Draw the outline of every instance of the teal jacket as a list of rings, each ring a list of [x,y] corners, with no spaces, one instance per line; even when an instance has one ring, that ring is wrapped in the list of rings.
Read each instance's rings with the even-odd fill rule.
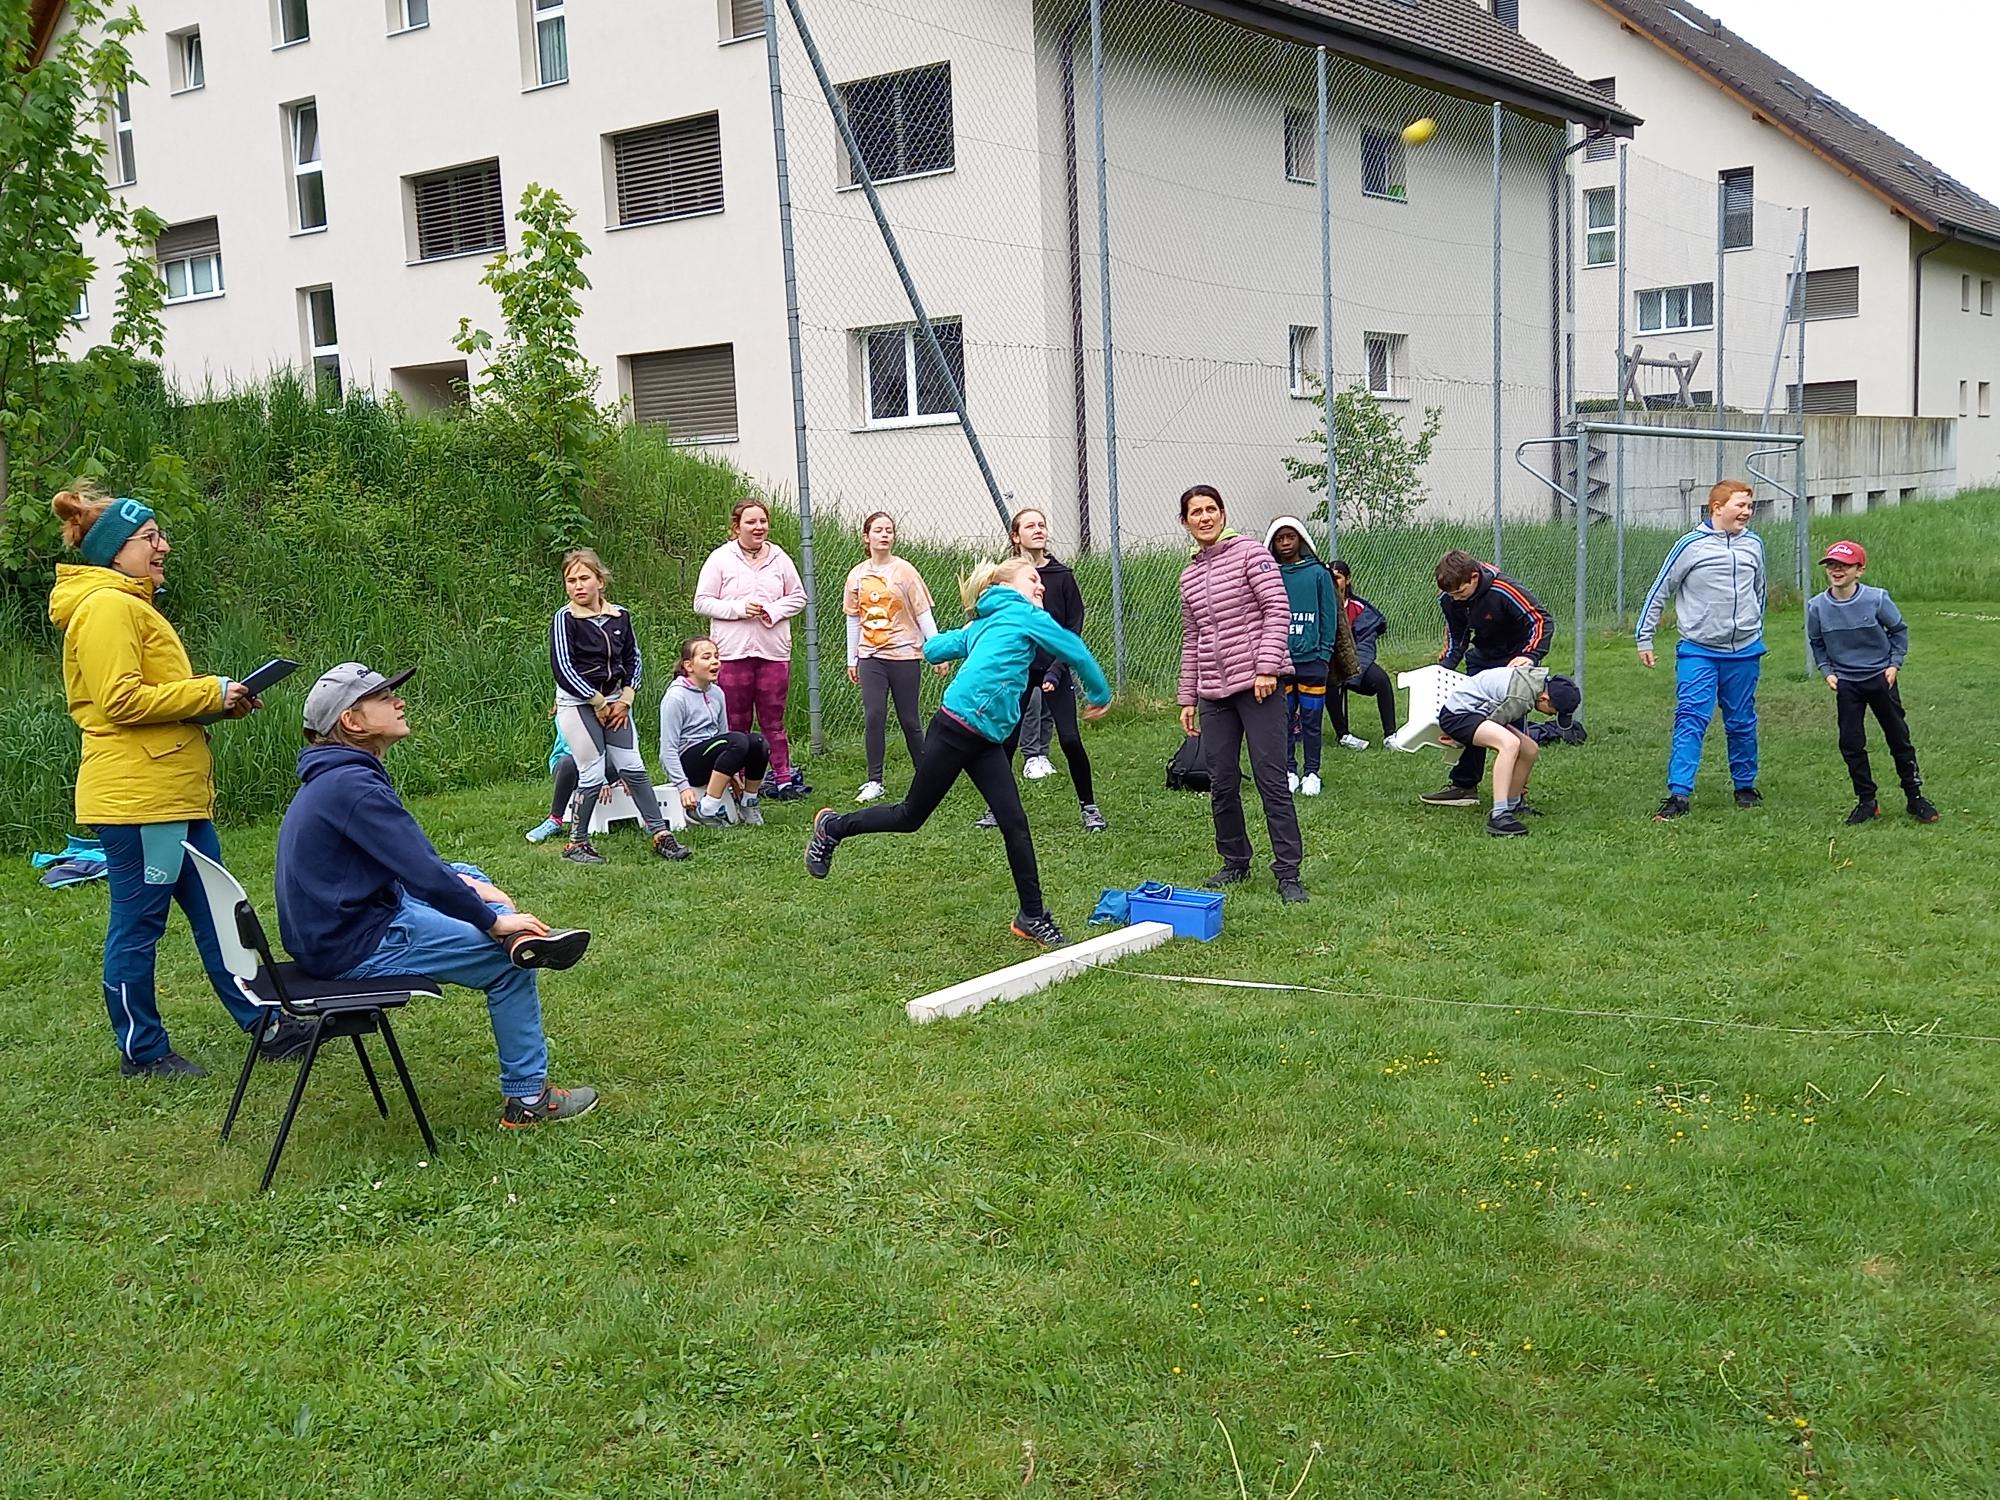
[[[965,627],[931,636],[922,647],[926,662],[965,661],[943,694],[943,708],[994,744],[1004,742],[1017,726],[1033,660],[1039,650],[1070,668],[1090,704],[1108,704],[1112,688],[1081,637],[1057,623],[1053,617],[1010,586],[989,586],[975,602],[972,619]]]
[[[1338,624],[1336,613],[1339,607],[1332,575],[1315,557],[1308,555],[1296,562],[1279,566],[1290,606],[1290,629],[1288,651],[1294,663],[1329,662],[1334,652]]]

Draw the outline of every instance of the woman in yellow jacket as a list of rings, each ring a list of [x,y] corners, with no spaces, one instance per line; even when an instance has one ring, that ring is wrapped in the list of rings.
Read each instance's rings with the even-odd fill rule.
[[[69,712],[84,734],[75,805],[77,821],[95,826],[106,852],[111,901],[103,964],[104,997],[125,1076],[200,1076],[204,1071],[172,1050],[154,992],[155,951],[174,900],[186,913],[212,986],[239,1026],[248,1031],[265,1017],[238,990],[224,963],[197,875],[183,860],[182,839],[218,859],[211,758],[205,729],[189,720],[201,716],[242,717],[259,705],[243,685],[218,676],[196,676],[174,627],[152,604],[170,548],[150,508],[135,499],[109,498],[82,484],[52,501],[67,545],[85,558],[85,565],[59,564],[49,617],[64,634],[63,666]],[[300,1051],[299,1026],[273,1014],[261,1045],[267,1059]]]

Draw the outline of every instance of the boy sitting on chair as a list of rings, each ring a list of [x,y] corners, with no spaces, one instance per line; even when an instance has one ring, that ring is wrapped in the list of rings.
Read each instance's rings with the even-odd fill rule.
[[[472,866],[444,862],[390,784],[382,759],[388,748],[411,732],[397,690],[416,669],[387,677],[350,661],[322,675],[307,696],[303,721],[308,745],[298,760],[301,786],[284,815],[276,854],[276,906],[283,943],[305,972],[331,979],[414,974],[485,991],[500,1062],[504,1129],[577,1118],[596,1106],[595,1090],[550,1086],[535,968],[565,969],[579,961],[590,939],[586,930],[553,931],[537,917],[515,910],[509,898]]]
[[[1486,830],[1493,837],[1524,836],[1530,830],[1519,820],[1520,813],[1539,814],[1526,800],[1526,787],[1540,747],[1520,725],[1531,708],[1567,722],[1580,705],[1580,691],[1570,678],[1550,675],[1546,668],[1500,666],[1475,673],[1446,695],[1437,713],[1440,730],[1459,746],[1495,750],[1492,808]]]

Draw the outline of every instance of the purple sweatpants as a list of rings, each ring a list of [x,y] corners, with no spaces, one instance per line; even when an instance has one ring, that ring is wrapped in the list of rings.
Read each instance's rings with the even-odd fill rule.
[[[717,679],[727,703],[728,730],[749,733],[753,727],[764,736],[771,758],[771,778],[775,783],[788,780],[792,771],[784,719],[790,680],[790,662],[752,657],[723,662]]]

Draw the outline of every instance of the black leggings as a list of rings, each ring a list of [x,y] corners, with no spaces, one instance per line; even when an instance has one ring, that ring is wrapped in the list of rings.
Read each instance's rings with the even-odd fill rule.
[[[1364,671],[1329,695],[1337,739],[1350,733],[1347,697],[1349,692],[1368,694],[1376,698],[1385,738],[1395,733],[1398,728],[1395,689],[1385,670],[1379,664],[1371,663]]]
[[[579,781],[579,773],[574,757],[566,754],[557,761],[553,771],[554,783],[550,815],[551,821],[562,822],[567,820]]]
[[[838,839],[877,833],[912,833],[921,828],[963,772],[969,778],[998,820],[1022,915],[1041,916],[1045,908],[1029,826],[1012,773],[1010,749],[982,737],[941,709],[931,720],[910,790],[902,802],[835,815],[827,820],[827,831]]]
[[[710,777],[717,772],[732,777],[740,773],[748,783],[760,783],[771,765],[765,737],[755,732],[732,731],[679,749],[681,763],[690,785],[705,795]]]
[[[1030,701],[1038,698],[1054,723],[1055,733],[1080,803],[1087,806],[1095,803],[1092,771],[1080,730],[1074,678],[1066,675],[1058,687],[1047,693],[1042,692],[1040,679],[1031,674],[1031,681],[1021,700],[1024,715]],[[1020,741],[1021,729],[1019,720],[1006,745],[1010,760]]]
[[[918,660],[895,660],[868,656],[857,661],[857,674],[864,710],[864,739],[869,781],[882,782],[884,772],[888,707],[891,695],[913,767],[919,762],[923,744],[919,704],[923,663]]]

